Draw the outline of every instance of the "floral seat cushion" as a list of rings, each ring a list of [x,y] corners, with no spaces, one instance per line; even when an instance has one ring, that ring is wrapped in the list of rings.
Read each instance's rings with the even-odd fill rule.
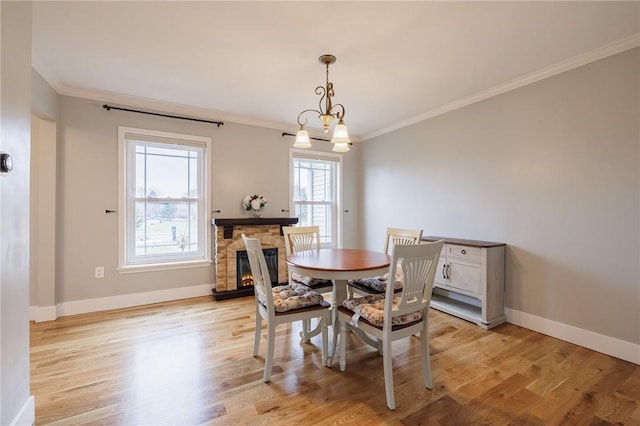
[[[292,273],[291,279],[296,283],[302,284],[311,287],[323,287],[332,285],[332,281],[330,280],[321,279],[304,276],[296,273]]]
[[[324,300],[322,296],[303,284],[295,284],[291,285],[284,285],[273,287],[272,290],[275,312],[283,312],[315,305],[319,304]]]
[[[388,273],[383,274],[385,275],[375,277],[352,280],[347,284],[352,284],[364,286],[372,289],[378,292],[382,293],[386,292],[386,287],[389,275]],[[402,288],[403,275],[402,270],[399,266],[396,270],[396,279],[394,283],[394,290],[398,290]]]
[[[343,306],[353,312],[352,324],[356,326],[359,318],[363,318],[376,327],[382,327],[384,319],[384,308],[385,296],[380,294],[366,296],[347,299],[343,302]],[[392,325],[405,325],[422,319],[422,311],[417,311],[392,318]],[[399,300],[398,298],[393,298],[392,307],[397,307]]]

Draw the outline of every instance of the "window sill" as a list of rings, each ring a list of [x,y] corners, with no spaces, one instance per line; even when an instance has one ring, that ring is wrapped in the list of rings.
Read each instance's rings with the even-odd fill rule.
[[[137,273],[146,272],[150,272],[170,270],[186,269],[208,267],[212,264],[212,260],[197,260],[199,261],[194,261],[170,263],[162,263],[138,265],[121,266],[116,270],[121,274]]]

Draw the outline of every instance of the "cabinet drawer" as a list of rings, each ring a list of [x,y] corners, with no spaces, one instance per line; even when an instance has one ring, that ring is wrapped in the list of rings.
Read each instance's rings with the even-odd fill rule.
[[[448,244],[446,245],[447,253],[446,253],[448,257],[453,257],[470,262],[481,262],[481,248],[465,246]]]

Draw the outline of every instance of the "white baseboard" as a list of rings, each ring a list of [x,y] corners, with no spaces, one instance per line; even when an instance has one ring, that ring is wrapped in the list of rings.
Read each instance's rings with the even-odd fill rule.
[[[37,306],[30,306],[30,321],[35,321],[36,323],[40,322],[51,321],[57,319],[57,306],[43,306],[45,307]]]
[[[59,304],[54,307],[30,307],[30,318],[36,322],[54,320],[58,317],[95,312],[106,310],[117,309],[189,298],[212,295],[213,284],[202,285],[129,294],[107,297],[65,302]]]
[[[618,339],[544,318],[523,312],[505,308],[507,322],[571,343],[640,365],[640,345]]]
[[[32,426],[35,422],[35,405],[34,396],[30,395],[20,411],[10,425],[13,426]]]

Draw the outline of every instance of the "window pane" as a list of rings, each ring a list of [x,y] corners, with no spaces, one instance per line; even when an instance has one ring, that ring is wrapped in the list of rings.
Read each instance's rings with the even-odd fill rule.
[[[135,203],[135,256],[180,253],[192,253],[198,251],[198,226],[197,203],[190,203],[172,202],[166,203],[139,201]]]
[[[145,180],[146,173],[144,147],[136,146],[135,165],[135,197],[144,197],[146,193],[146,178]],[[142,153],[138,152],[141,148]]]
[[[198,163],[197,159],[198,151],[179,148],[160,148],[143,144],[136,146],[136,180],[135,185],[137,197],[165,198],[197,197],[198,192]]]
[[[320,240],[321,244],[329,245],[333,245],[333,241],[332,232],[333,228],[332,215],[332,205],[327,203],[319,204],[308,204],[303,202],[295,205],[295,216],[299,218],[299,222],[300,226],[307,226],[318,225],[320,232]]]
[[[294,200],[323,201],[334,200],[334,162],[308,161],[295,160],[294,171]]]
[[[198,177],[199,173],[198,166],[198,159],[194,152],[192,152],[189,161],[189,179],[188,198],[195,198],[199,196],[199,192]]]
[[[309,213],[309,206],[305,204],[295,204],[294,216],[299,218],[299,222],[298,222],[300,226],[310,226],[314,225],[312,221],[312,217]]]

